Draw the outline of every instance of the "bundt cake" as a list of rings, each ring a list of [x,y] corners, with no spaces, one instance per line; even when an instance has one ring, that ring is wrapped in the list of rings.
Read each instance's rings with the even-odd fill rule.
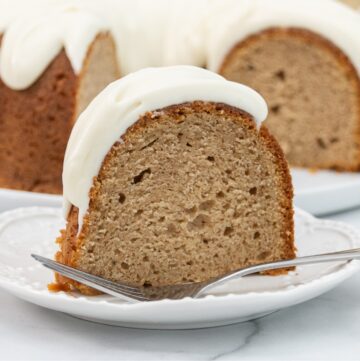
[[[61,249],[56,255],[57,261],[111,280],[146,286],[157,286],[205,280],[241,267],[262,262],[295,257],[291,181],[287,164],[277,143],[261,123],[267,115],[267,107],[261,96],[248,87],[228,81],[218,75],[197,67],[178,66],[145,69],[129,75],[111,84],[97,96],[80,116],[71,133],[65,156],[63,176],[64,194],[67,224],[58,240]],[[58,288],[67,290],[75,288],[88,295],[96,292],[85,286],[57,275]]]
[[[145,67],[189,64],[210,69],[231,80],[249,85],[263,95],[269,104],[270,112],[266,125],[278,140],[291,164],[297,166],[355,171],[360,169],[360,66],[359,53],[360,13],[334,0],[146,0],[68,0],[64,2],[53,0],[0,0],[0,33],[2,37],[0,59],[0,187],[55,193],[61,193],[61,170],[65,145],[74,121],[84,107],[105,85],[119,77]]]
[[[51,193],[62,193],[61,178],[63,159],[68,137],[75,119],[97,93],[112,81],[118,78],[118,72],[115,45],[106,23],[93,14],[71,6],[64,6],[19,18],[7,28],[1,41],[0,84],[0,187]]]
[[[229,80],[240,82],[250,86],[262,94],[268,103],[270,111],[266,124],[271,132],[278,140],[291,166],[318,168],[331,168],[339,170],[355,171],[360,170],[360,21],[360,16],[349,8],[335,1],[319,0],[315,1],[309,0],[294,1],[280,0],[253,0],[243,4],[243,16],[225,19],[210,48],[210,68],[218,72]]]

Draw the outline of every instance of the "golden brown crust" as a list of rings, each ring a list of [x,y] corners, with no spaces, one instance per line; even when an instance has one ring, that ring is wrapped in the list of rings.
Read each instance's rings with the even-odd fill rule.
[[[294,234],[294,221],[293,198],[293,190],[292,181],[288,165],[285,158],[284,154],[280,146],[274,137],[269,133],[268,129],[264,125],[260,129],[260,135],[265,141],[269,149],[276,158],[280,173],[282,177],[282,185],[285,196],[283,199],[283,207],[286,211],[285,212],[285,219],[283,231],[282,235],[287,241],[288,248],[286,254],[284,254],[284,259],[293,259],[296,255],[296,248],[294,242],[295,235]],[[285,272],[279,270],[275,270],[273,271],[268,271],[267,274],[275,275],[280,274]]]
[[[278,171],[281,177],[281,186],[283,190],[283,201],[282,205],[284,210],[284,226],[282,235],[286,241],[287,247],[283,255],[283,259],[295,258],[293,214],[292,201],[293,191],[290,173],[282,151],[276,141],[263,125],[260,130],[259,134],[265,145],[274,157],[278,166]],[[251,116],[239,109],[220,103],[213,103],[193,102],[189,107],[189,103],[171,106],[154,112],[148,112],[137,121],[121,138],[125,147],[131,138],[146,127],[150,127],[161,119],[154,116],[157,112],[170,114],[173,118],[175,122],[181,121],[181,117],[185,112],[194,111],[206,111],[211,112],[215,110],[219,110],[237,118],[241,115],[243,125],[245,121],[247,127],[257,133],[255,124]],[[87,232],[88,224],[88,219],[86,215],[83,220],[83,226],[78,236],[78,209],[73,206],[68,216],[66,229],[57,240],[62,250],[56,254],[56,260],[60,262],[76,268],[80,250]],[[94,202],[100,189],[102,179],[106,176],[106,168],[111,159],[114,155],[114,145],[105,158],[98,177],[94,181],[94,185],[90,191],[90,198],[89,213],[94,206]],[[94,295],[99,293],[97,291],[61,276],[57,275],[56,280],[64,289],[72,288],[88,295]],[[277,275],[286,272],[286,270],[275,270],[266,274]]]
[[[67,221],[67,226],[65,230],[62,230],[60,236],[56,240],[60,247],[60,251],[56,252],[55,259],[56,261],[76,268],[76,259],[77,251],[81,246],[80,237],[77,237],[78,229],[78,208],[72,206]],[[81,293],[89,295],[96,295],[101,293],[76,281],[69,279],[61,274],[55,273],[55,282],[48,286],[49,291],[56,292],[63,291],[68,292],[74,289],[78,289]]]
[[[319,47],[332,54],[346,71],[349,77],[353,79],[357,79],[357,93],[360,94],[360,78],[356,69],[348,57],[336,46],[331,42],[323,37],[311,31],[304,29],[288,27],[289,28],[282,28],[277,27],[273,28],[269,28],[260,32],[251,35],[244,40],[237,43],[229,52],[224,59],[219,69],[219,74],[224,74],[228,66],[234,61],[239,50],[246,48],[257,41],[261,37],[276,38],[280,35],[287,35],[303,39],[310,44],[314,44]],[[354,136],[356,140],[357,148],[357,160],[356,164],[350,165],[342,164],[330,165],[325,163],[316,166],[316,169],[331,169],[339,171],[347,171],[356,172],[360,171],[360,98],[359,96],[358,117],[358,126]]]

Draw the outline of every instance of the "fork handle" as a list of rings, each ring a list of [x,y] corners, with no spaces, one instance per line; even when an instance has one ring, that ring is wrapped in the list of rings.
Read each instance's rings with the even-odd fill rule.
[[[347,261],[356,259],[360,259],[360,248],[346,250],[324,254],[299,257],[293,259],[264,263],[240,269],[232,272],[215,280],[202,289],[197,296],[201,294],[206,291],[208,291],[212,288],[223,284],[229,281],[249,275],[261,272],[297,266],[331,262],[338,261]]]

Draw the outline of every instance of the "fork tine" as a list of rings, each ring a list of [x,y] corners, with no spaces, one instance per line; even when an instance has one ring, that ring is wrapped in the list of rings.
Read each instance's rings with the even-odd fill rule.
[[[104,284],[96,280],[93,280],[89,277],[79,276],[76,272],[72,272],[43,263],[45,267],[62,274],[68,277],[100,291],[105,293],[110,294],[116,297],[125,298],[131,301],[137,300],[140,301],[146,301],[149,299],[145,297],[140,293],[130,293],[126,290],[122,289],[115,284],[114,285]]]
[[[132,301],[149,301],[160,300],[166,298],[175,300],[189,296],[191,297],[199,287],[199,284],[190,284],[156,287],[147,289],[147,288],[136,287],[107,280],[101,277],[90,274],[38,255],[32,255],[33,258],[41,263],[47,268],[52,270],[81,283],[105,293]]]
[[[72,275],[79,276],[83,279],[100,285],[109,287],[110,288],[115,289],[120,292],[126,292],[127,294],[138,295],[142,295],[140,289],[127,287],[127,286],[120,283],[116,283],[97,276],[86,274],[80,271],[73,269],[68,270],[68,269],[63,266],[55,266],[57,271],[65,271]]]
[[[32,255],[33,258],[40,262],[46,267],[57,272],[77,281],[99,290],[103,292],[111,294],[118,297],[120,295],[133,300],[145,301],[150,300],[143,293],[141,289],[139,288],[113,282],[105,279],[101,277],[91,275],[84,272],[57,262],[38,255]]]
[[[44,265],[49,265],[56,270],[63,270],[67,272],[73,273],[82,277],[89,279],[89,281],[96,280],[104,284],[107,284],[111,286],[116,286],[120,289],[125,291],[126,290],[130,292],[136,293],[140,293],[140,288],[127,285],[127,284],[113,282],[101,277],[97,276],[81,271],[77,269],[63,264],[52,260],[48,258],[36,255],[32,255],[33,258],[40,262]]]

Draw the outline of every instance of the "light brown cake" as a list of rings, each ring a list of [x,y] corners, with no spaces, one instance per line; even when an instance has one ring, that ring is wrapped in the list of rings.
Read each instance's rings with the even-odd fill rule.
[[[67,221],[67,225],[58,240],[61,249],[56,256],[57,261],[114,281],[120,281],[142,286],[156,286],[190,282],[203,281],[241,267],[268,261],[293,258],[295,254],[293,226],[292,187],[288,168],[281,149],[265,127],[258,131],[251,115],[239,109],[220,103],[194,101],[146,113],[129,129],[109,151],[93,184],[90,194],[90,206],[79,230],[79,208],[72,206]],[[85,294],[97,294],[94,290],[57,274],[57,289],[78,289]]]
[[[64,50],[59,53],[37,81],[25,90],[12,90],[0,80],[0,188],[6,188],[60,194],[62,190],[61,178],[63,159],[68,138],[72,127],[78,115],[87,105],[93,97],[109,83],[119,77],[114,41],[109,33],[103,33],[98,35],[89,48],[80,74],[76,75]]]
[[[339,0],[342,2],[346,4],[347,5],[348,5],[357,10],[360,10],[360,0]]]
[[[344,53],[331,42],[316,34],[307,30],[292,28],[272,28],[252,35],[237,44],[229,53],[221,66],[220,73],[228,79],[249,85],[261,93],[268,102],[270,113],[266,125],[279,142],[290,164],[294,166],[317,168],[330,168],[341,170],[356,171],[360,169],[360,81],[357,71]]]

